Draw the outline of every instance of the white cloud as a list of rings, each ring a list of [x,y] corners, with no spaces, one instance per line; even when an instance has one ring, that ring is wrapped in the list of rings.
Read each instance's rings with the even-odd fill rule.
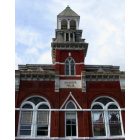
[[[37,62],[39,64],[52,64],[52,59],[50,51],[47,51],[45,52],[41,54],[40,54],[39,58]]]
[[[22,28],[19,23],[16,28],[16,44],[18,48],[20,43],[24,44],[27,48],[23,51],[27,53],[26,54],[30,55],[30,58],[26,56],[20,56],[20,59],[24,59],[27,64],[27,62],[32,63],[32,62],[39,63],[52,63],[51,56],[51,39],[55,33],[56,23],[57,14],[58,14],[68,5],[76,12],[80,15],[80,27],[83,31],[83,38],[85,38],[87,43],[89,43],[89,47],[87,53],[86,60],[86,64],[106,64],[120,65],[122,70],[124,70],[124,0],[116,0],[115,2],[111,0],[89,0],[85,2],[85,0],[70,0],[64,1],[60,0],[42,1],[38,5],[38,1],[32,1],[27,3],[33,2],[35,7],[30,7],[30,13],[35,19],[35,16],[33,12],[35,8],[40,15],[44,21],[38,21],[40,22],[44,22],[43,26],[47,33],[48,29],[49,31],[46,39],[38,30],[34,30],[34,28],[29,28],[26,24]],[[32,61],[34,57],[35,61]],[[22,54],[25,55],[25,53]]]
[[[21,64],[23,64],[23,60],[19,57],[17,53],[15,53],[15,61],[16,59],[15,64],[15,69],[18,69],[18,65]]]
[[[29,29],[31,28],[23,27],[16,27],[16,45],[21,44],[23,44],[29,47],[33,47],[35,48],[42,49],[47,47],[45,43],[44,44],[43,36],[37,31]]]

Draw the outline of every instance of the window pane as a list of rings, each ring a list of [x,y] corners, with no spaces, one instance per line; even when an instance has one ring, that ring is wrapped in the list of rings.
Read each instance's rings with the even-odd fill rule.
[[[76,119],[71,119],[71,124],[76,124]]]
[[[71,102],[69,102],[66,107],[68,109],[75,109],[75,105]]]
[[[66,75],[69,75],[69,63],[66,63],[65,68]]]
[[[45,100],[39,97],[33,97],[27,100],[30,101],[34,103],[36,105],[41,102],[45,101]]]
[[[37,124],[48,124],[49,122],[49,112],[47,111],[38,111],[37,116]]]
[[[39,106],[38,109],[49,109],[49,107],[47,105],[43,104]]]
[[[48,135],[48,126],[47,125],[45,126],[38,126],[37,129],[37,136],[41,136]]]
[[[74,61],[72,59],[70,64],[71,68],[71,75],[74,75],[74,66],[75,68]]]
[[[109,111],[109,122],[112,122],[110,123],[115,122],[120,122],[120,118],[119,111]]]
[[[101,105],[95,105],[91,108],[94,109],[103,109]]]
[[[72,125],[72,136],[76,136],[76,125]]]
[[[20,135],[31,135],[31,130],[20,130]]]
[[[20,124],[31,124],[32,122],[32,111],[22,111],[21,113]]]
[[[20,129],[24,129],[29,130],[31,129],[31,125],[22,125],[21,124]]]
[[[100,102],[104,104],[105,105],[110,102],[115,102],[111,99],[106,97],[102,98],[100,98],[96,100],[96,102]]]
[[[92,112],[92,115],[93,119],[92,117],[93,125],[93,132],[94,136],[105,136],[106,135],[105,130],[104,117],[104,113],[102,112]]]
[[[23,108],[32,109],[32,105],[28,104],[26,104],[21,107]]]
[[[20,128],[20,135],[30,135],[31,133],[31,125],[21,125]]]
[[[119,123],[109,123],[110,133],[111,136],[118,135],[122,135],[121,126],[121,124]]]
[[[118,107],[116,105],[112,104],[113,105],[109,105],[108,109],[118,109]]]
[[[66,118],[71,120],[72,119],[76,119],[76,113],[74,112],[67,112],[66,114]]]
[[[71,125],[66,125],[66,136],[71,136]]]
[[[70,125],[68,124],[71,124],[71,120],[67,120],[66,123],[66,124]]]
[[[49,112],[47,111],[37,111],[37,135],[40,136],[48,135],[48,131],[49,117]]]
[[[76,136],[76,112],[66,112],[66,136]]]
[[[122,135],[121,127],[120,118],[119,111],[109,111],[109,121],[110,135]]]
[[[74,75],[74,67],[72,65],[71,70],[71,75]]]
[[[93,112],[93,122],[96,123],[103,123],[104,121],[104,119],[103,112]]]
[[[94,133],[93,131],[94,135],[95,136],[105,136],[106,135],[105,132],[105,128],[104,124],[95,124],[93,125]]]

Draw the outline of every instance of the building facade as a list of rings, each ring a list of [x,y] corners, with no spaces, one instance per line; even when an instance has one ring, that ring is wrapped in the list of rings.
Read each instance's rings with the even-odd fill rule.
[[[57,16],[57,28],[55,31],[55,36],[52,40],[51,46],[52,50],[52,64],[35,64],[19,65],[15,73],[16,79],[16,84],[15,105],[16,109],[15,118],[15,139],[19,140],[26,139],[34,140],[35,139],[39,140],[42,139],[46,140],[53,139],[105,139],[103,140],[112,139],[124,140],[125,116],[125,101],[124,72],[119,70],[119,66],[105,65],[86,65],[84,62],[87,53],[88,45],[82,37],[82,30],[79,28],[80,16],[76,13],[68,6]]]

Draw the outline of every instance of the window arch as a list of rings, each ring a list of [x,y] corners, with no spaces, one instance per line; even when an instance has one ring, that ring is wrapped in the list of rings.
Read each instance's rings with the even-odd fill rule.
[[[71,20],[70,23],[70,29],[71,29],[75,30],[76,28],[76,21],[75,20]]]
[[[61,22],[61,29],[67,29],[68,28],[67,25],[67,20],[65,19],[64,18]]]
[[[73,58],[72,57],[68,57],[65,62],[65,74],[68,75],[74,75],[75,73],[75,63]]]
[[[119,105],[114,99],[107,97],[100,97],[96,99],[95,100],[92,104],[91,108],[92,110],[91,114],[92,120],[92,124],[93,136],[103,136],[107,137],[114,136],[122,136],[123,134],[123,127],[121,118],[121,114]]]
[[[77,108],[73,101],[69,101],[66,105],[65,108],[69,110],[65,112],[65,136],[68,137],[76,137],[78,132],[77,129],[78,129],[77,126],[77,112],[75,111],[69,111],[71,108],[72,110]]]
[[[50,113],[49,108],[50,110],[50,105],[48,101],[41,97],[31,97],[27,99],[22,103],[22,104],[20,108],[19,126],[18,136],[36,137],[45,136],[49,136],[50,130]]]

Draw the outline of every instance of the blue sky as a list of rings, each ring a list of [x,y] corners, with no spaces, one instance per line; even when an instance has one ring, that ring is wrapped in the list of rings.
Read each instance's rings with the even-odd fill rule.
[[[16,6],[15,4],[16,12],[16,54],[15,52],[16,60],[16,70],[18,64],[52,64],[51,53],[51,42],[55,35],[55,30],[57,26],[57,15],[69,5],[76,13],[80,15],[80,27],[83,31],[83,38],[85,38],[87,43],[89,43],[87,54],[85,61],[85,64],[98,65],[115,65],[120,66],[120,70],[125,70],[125,53],[124,30],[124,22],[125,18],[124,13],[125,0],[86,0],[88,1],[82,0],[16,0]]]

